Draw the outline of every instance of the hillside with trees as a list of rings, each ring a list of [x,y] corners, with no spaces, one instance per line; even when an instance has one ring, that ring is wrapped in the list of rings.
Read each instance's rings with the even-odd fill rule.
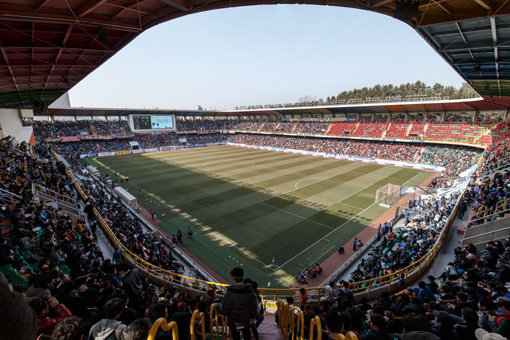
[[[480,96],[471,87],[469,84],[465,83],[459,88],[452,86],[444,86],[438,83],[430,86],[421,81],[417,81],[414,83],[407,83],[399,85],[388,84],[384,85],[378,84],[372,87],[365,87],[342,92],[338,94],[318,99],[312,96],[304,96],[294,103],[262,105],[241,106],[234,108],[239,110],[246,109],[261,109],[302,106],[332,105],[355,104],[390,102],[422,101],[427,100],[437,100],[460,99],[472,98]]]

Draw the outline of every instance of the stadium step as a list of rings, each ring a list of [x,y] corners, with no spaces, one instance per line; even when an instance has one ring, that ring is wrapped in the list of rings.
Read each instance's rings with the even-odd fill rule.
[[[414,124],[415,123],[410,123],[407,128],[405,135],[407,137],[409,136],[409,132],[411,131]]]
[[[261,340],[284,339],[277,325],[275,324],[274,311],[266,311],[264,315],[264,319],[262,323],[258,326],[259,338]]]

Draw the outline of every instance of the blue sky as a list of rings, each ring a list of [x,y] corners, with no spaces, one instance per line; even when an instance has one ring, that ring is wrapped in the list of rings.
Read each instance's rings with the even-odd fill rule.
[[[459,87],[463,80],[410,26],[390,17],[366,11],[328,6],[289,5],[232,8],[189,15],[154,27],[142,34],[72,89],[70,93],[72,106],[96,107],[196,109],[197,104],[209,109],[231,109],[236,106],[296,102],[302,96],[327,97],[345,90],[378,84],[397,84],[419,80],[431,85],[436,82]]]

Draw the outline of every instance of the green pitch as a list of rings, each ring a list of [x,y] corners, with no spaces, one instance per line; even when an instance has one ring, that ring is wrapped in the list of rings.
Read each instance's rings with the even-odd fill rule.
[[[218,146],[156,153],[90,159],[86,161],[104,172],[116,171],[130,180],[122,186],[136,196],[140,205],[149,210],[154,209],[161,222],[159,226],[172,236],[179,228],[184,236],[184,246],[226,280],[231,267],[242,266],[247,276],[259,282],[260,287],[267,287],[269,281],[272,287],[287,287],[295,283],[295,274],[308,266],[325,259],[383,213],[385,209],[374,203],[376,190],[388,183],[414,187],[431,175],[427,172],[409,169],[228,146]],[[186,228],[191,224],[195,233],[192,241],[186,237]],[[139,185],[143,189],[141,194],[137,189]]]

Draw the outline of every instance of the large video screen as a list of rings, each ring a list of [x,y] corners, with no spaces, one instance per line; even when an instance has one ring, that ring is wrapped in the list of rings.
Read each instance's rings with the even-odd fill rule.
[[[133,116],[133,124],[135,130],[148,130],[169,129],[174,129],[174,116],[152,115],[139,115],[141,116],[135,115],[137,116]]]

